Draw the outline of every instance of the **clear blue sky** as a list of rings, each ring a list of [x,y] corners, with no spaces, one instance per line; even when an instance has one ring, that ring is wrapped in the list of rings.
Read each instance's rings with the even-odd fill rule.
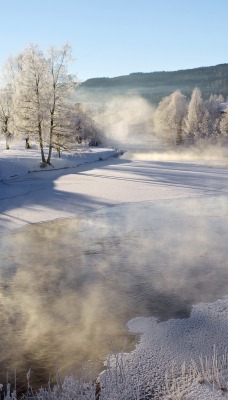
[[[182,69],[219,64],[228,62],[227,37],[228,15],[228,0],[82,0],[1,0],[1,11],[0,34],[1,39],[0,52],[1,67],[9,55],[15,55],[31,43],[36,43],[43,50],[52,45],[59,46],[67,42],[71,44],[73,49],[74,63],[70,69],[82,80],[89,78],[106,76],[110,77],[127,74],[134,72],[145,72]]]

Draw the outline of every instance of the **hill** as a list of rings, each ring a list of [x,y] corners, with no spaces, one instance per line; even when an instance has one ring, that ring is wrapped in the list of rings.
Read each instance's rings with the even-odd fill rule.
[[[77,95],[81,101],[86,100],[88,95],[94,101],[99,101],[100,97],[105,98],[110,95],[139,94],[153,103],[158,103],[162,97],[167,96],[175,90],[180,89],[189,98],[192,91],[196,86],[200,88],[204,98],[208,97],[212,94],[223,94],[226,100],[228,93],[228,64],[220,64],[220,65],[183,70],[173,71],[166,71],[146,73],[132,73],[128,75],[111,78],[95,78],[84,81],[77,90]]]

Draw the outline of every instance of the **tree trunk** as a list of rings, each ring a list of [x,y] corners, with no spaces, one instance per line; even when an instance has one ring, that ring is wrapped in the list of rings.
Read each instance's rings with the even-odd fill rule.
[[[182,124],[180,123],[177,129],[177,132],[176,145],[181,145],[183,141],[182,132]]]
[[[52,110],[51,113],[50,129],[49,142],[49,149],[47,161],[47,164],[51,165],[51,160],[53,144],[54,125],[54,110]]]
[[[9,150],[10,149],[9,142],[10,134],[8,130],[8,118],[5,118],[4,122],[3,131],[6,141],[6,150]]]
[[[41,156],[42,163],[46,163],[46,161],[44,153],[43,145],[42,130],[41,123],[39,120],[38,124],[38,128],[39,142],[40,146]]]
[[[25,140],[26,141],[25,146],[26,149],[31,149],[30,140],[29,136],[27,136]]]
[[[58,146],[57,149],[58,154],[58,158],[61,158],[61,153],[60,146]]]
[[[10,135],[7,131],[5,135],[6,139],[6,150],[9,150],[10,149],[9,142]]]

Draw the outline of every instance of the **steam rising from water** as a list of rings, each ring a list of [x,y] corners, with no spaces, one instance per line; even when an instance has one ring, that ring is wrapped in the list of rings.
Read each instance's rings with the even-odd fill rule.
[[[133,144],[139,137],[152,132],[152,120],[154,108],[149,102],[139,96],[128,95],[130,96],[114,96],[105,103],[100,111],[97,115],[96,121],[105,134],[108,143],[112,145],[118,145],[122,143]]]
[[[151,145],[155,147],[156,151],[152,151],[142,152],[135,152],[132,157],[132,158],[136,160],[153,161],[185,161],[192,162],[196,161],[198,163],[214,165],[221,165],[228,166],[228,146],[221,144],[223,143],[214,145],[210,144],[202,143],[192,147],[179,147],[172,149],[165,148],[158,150],[156,148],[159,144],[159,142],[153,141],[155,142]]]
[[[211,301],[227,293],[228,276],[226,239],[228,235],[227,225],[228,207],[227,199],[222,197],[210,198],[165,202],[158,205],[146,204],[116,207],[93,213],[84,218],[34,225],[1,238],[2,266],[0,270],[1,286],[0,310],[1,320],[1,351],[2,369],[8,367],[11,371],[16,368],[25,374],[30,367],[34,370],[38,386],[48,380],[48,375],[55,365],[62,367],[67,366],[63,372],[74,371],[74,366],[86,360],[98,359],[111,351],[111,336],[119,349],[124,347],[124,339],[127,335],[125,324],[131,317],[156,315],[163,319],[175,316],[188,316],[191,304],[201,301]]]
[[[116,95],[105,97],[101,96],[100,99],[96,99],[100,107],[96,104],[99,110],[95,117],[95,121],[104,133],[108,144],[112,146],[121,147],[130,152],[131,158],[135,160],[154,161],[194,161],[219,165],[223,163],[227,166],[228,152],[227,138],[224,138],[222,143],[209,143],[203,140],[192,146],[176,146],[176,148],[170,148],[157,136],[155,137],[153,130],[153,119],[155,108],[152,104],[137,94],[121,95]],[[90,102],[90,95],[87,95],[86,101]]]

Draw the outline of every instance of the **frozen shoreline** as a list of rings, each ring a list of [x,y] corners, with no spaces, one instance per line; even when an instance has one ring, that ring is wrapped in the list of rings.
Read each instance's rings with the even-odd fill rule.
[[[131,369],[136,371],[141,359],[145,354],[144,377],[146,382],[153,382],[157,375],[156,372],[158,370],[165,374],[165,371],[170,370],[173,362],[181,371],[181,366],[184,362],[189,366],[193,359],[199,367],[199,357],[202,356],[212,357],[215,348],[220,357],[225,354],[228,344],[228,297],[225,297],[213,303],[201,303],[193,306],[190,317],[186,319],[171,319],[165,322],[159,322],[154,318],[136,318],[128,322],[128,327],[130,331],[141,335],[135,350],[131,353],[125,355],[125,362],[129,365]],[[213,399],[228,398],[228,394],[221,391],[218,386],[208,387],[208,383],[205,382],[200,384],[196,381],[195,386],[189,389],[189,398],[193,399],[207,399],[209,394],[214,393]],[[159,378],[157,384],[159,384]]]
[[[160,322],[154,317],[146,318],[140,317],[132,319],[127,326],[132,333],[140,334],[139,342],[131,353],[116,354],[109,357],[106,364],[113,373],[113,385],[112,378],[109,382],[111,387],[110,392],[114,399],[118,390],[120,400],[125,399],[123,393],[133,393],[132,386],[138,387],[141,397],[146,393],[147,398],[170,400],[176,399],[187,400],[217,400],[228,399],[228,385],[227,381],[228,371],[228,356],[227,351],[228,341],[227,337],[228,327],[228,296],[213,303],[200,303],[192,307],[191,317],[183,319],[171,319],[165,322]],[[109,370],[107,378],[105,370],[100,377],[101,383],[111,375]],[[115,373],[119,375],[119,385],[115,384]]]
[[[37,223],[62,218],[67,218],[75,216],[82,211],[86,211],[78,199],[75,203],[75,209],[71,205],[70,209],[64,203],[71,202],[72,192],[71,182],[74,184],[76,174],[84,170],[93,168],[93,164],[111,162],[106,160],[112,159],[114,160],[124,153],[123,151],[111,148],[87,147],[81,147],[75,154],[63,154],[61,159],[54,156],[52,161],[52,165],[44,168],[40,168],[40,157],[39,150],[35,149],[26,150],[16,145],[12,150],[4,150],[0,152],[0,234],[19,228],[31,223]],[[70,175],[72,178],[68,184],[64,186],[62,197],[62,206],[58,200],[58,206],[56,210],[56,198],[52,201],[48,202],[48,196],[52,197],[55,184],[62,176]],[[75,210],[77,205],[80,207],[79,212]],[[42,206],[43,201],[47,204]],[[73,192],[77,192],[77,188]]]

